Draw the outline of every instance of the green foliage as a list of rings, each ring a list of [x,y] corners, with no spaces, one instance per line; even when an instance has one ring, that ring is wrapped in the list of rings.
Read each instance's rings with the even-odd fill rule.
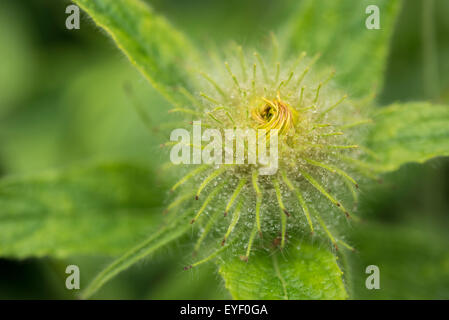
[[[21,23],[22,13],[15,10],[6,2],[3,1],[0,5],[0,42],[1,46],[0,55],[0,61],[2,61],[2,65],[0,69],[0,119],[16,105],[19,98],[30,90],[31,84],[28,74],[33,71],[33,65],[31,61],[35,59],[33,49],[30,42],[30,37]]]
[[[385,225],[373,223],[367,223],[354,229],[352,238],[358,245],[359,252],[349,257],[352,262],[351,270],[354,281],[353,286],[354,298],[359,299],[426,299],[430,297],[434,299],[446,299],[449,294],[449,253],[447,249],[448,237],[443,230],[423,228],[422,227]],[[380,270],[380,290],[368,290],[365,286],[366,278],[365,267],[372,264],[377,265]]]
[[[76,0],[75,2],[91,16],[97,24],[106,30],[129,59],[169,101],[176,103],[184,100],[176,89],[181,86],[190,87],[186,69],[191,67],[190,64],[196,59],[194,49],[188,41],[163,18],[155,14],[149,6],[138,0]]]
[[[342,273],[337,263],[334,255],[325,245],[321,247],[304,242],[291,243],[285,251],[277,252],[271,255],[264,251],[255,251],[247,263],[243,263],[238,257],[234,257],[221,263],[219,271],[225,281],[226,287],[235,299],[314,299],[344,299],[348,298],[342,279]]]
[[[41,88],[26,101],[27,106],[19,112],[10,114],[0,126],[0,155],[4,169],[11,173],[28,173],[87,159],[119,159],[126,162],[143,161],[155,167],[163,161],[163,157],[153,156],[155,152],[160,150],[159,144],[167,140],[159,127],[170,115],[162,110],[168,107],[168,103],[150,87],[141,74],[124,59],[112,58],[101,53],[79,60],[83,53],[73,48],[68,59],[53,58],[40,62],[43,68],[51,68],[52,72],[40,80]],[[148,129],[136,113],[136,106],[142,107],[146,113],[151,114]],[[55,94],[54,101],[47,97]]]
[[[76,264],[79,255],[122,256],[101,272],[84,292],[84,297],[90,297],[108,281],[132,265],[180,238],[189,230],[190,211],[176,212],[164,223],[161,215],[165,186],[159,175],[143,167],[119,163],[86,166],[18,178],[7,178],[0,182],[0,257],[19,259],[34,257],[68,258]],[[291,242],[282,252],[270,253],[258,249],[252,252],[247,264],[235,256],[220,259],[219,270],[227,288],[235,299],[337,299],[354,298],[447,298],[449,259],[446,252],[447,237],[434,234],[434,229],[427,230],[370,224],[353,226],[352,240],[359,253],[348,255],[352,268],[345,270],[345,285],[335,256],[325,245]],[[55,67],[53,59],[44,69],[58,69],[59,77],[39,76],[42,83],[70,82],[69,90],[57,96],[57,108],[49,104],[48,97],[53,91],[61,92],[60,87],[52,87],[25,102],[31,111],[22,110],[1,124],[0,163],[9,172],[19,172],[71,161],[107,151],[107,156],[146,158],[158,142],[154,132],[147,138],[126,109],[130,105],[117,85],[130,76],[128,70],[112,63],[85,62],[84,55],[79,64],[66,69],[66,61],[60,61]],[[353,97],[362,97],[381,89],[391,35],[400,6],[401,0],[369,0],[351,1],[303,0],[287,22],[279,44],[284,59],[293,59],[306,50],[310,56],[318,52],[322,54],[319,64],[336,67],[338,85]],[[141,0],[74,0],[99,26],[105,29],[130,60],[171,103],[184,104],[184,98],[178,93],[179,86],[191,90],[192,79],[188,76],[199,55],[185,37]],[[366,143],[376,156],[368,166],[380,172],[395,170],[407,162],[424,162],[436,156],[449,156],[449,115],[447,106],[422,103],[394,104],[374,114],[373,124],[368,127]],[[23,70],[29,70],[28,39],[14,26],[15,35],[0,31],[3,46],[0,58],[11,62],[0,71],[1,93],[0,112],[9,116],[13,106],[9,102],[18,100],[16,92],[24,93],[28,89]],[[215,274],[210,271],[204,279],[201,268],[181,273],[176,260],[169,262],[177,276],[164,289],[172,298],[177,285],[192,286],[191,272],[196,272],[206,293],[209,282],[214,281]],[[364,268],[370,264],[378,264],[381,270],[381,291],[367,291],[364,285]],[[381,30],[366,30],[365,25],[365,8],[371,4],[379,5],[381,15]],[[165,108],[158,100],[145,96],[140,102],[150,109],[152,124],[165,123],[159,112]],[[155,167],[159,159],[153,157],[148,163]],[[178,297],[182,299],[187,290],[177,290]],[[98,267],[96,263],[89,274],[96,272]],[[393,207],[387,200],[384,206]],[[399,219],[408,219],[406,213]]]
[[[347,1],[329,4],[322,1],[304,1],[286,29],[284,41],[284,53],[297,55],[300,51],[323,54],[322,63],[334,65],[340,72],[337,81],[344,87],[350,88],[352,96],[363,96],[373,91],[373,87],[381,83],[389,41],[399,7],[400,1],[378,1],[374,3],[381,8],[383,29],[375,33],[364,27],[365,15],[364,10],[369,3],[365,1],[359,2],[355,10],[353,2]],[[273,262],[266,254],[258,253],[247,265],[237,259],[221,264],[220,271],[230,292],[237,298],[346,298],[347,294],[344,288],[340,271],[332,253],[325,249],[301,243],[302,252],[291,252],[295,246],[289,246],[289,254],[286,259],[280,259],[275,256]],[[178,56],[182,56],[186,45],[180,34],[172,29],[162,18],[157,17],[147,6],[136,0],[112,2],[104,0],[89,1],[77,1],[91,15],[98,24],[108,31],[132,62],[149,77],[154,86],[170,97],[174,97],[175,87],[180,86],[188,87],[185,74],[187,67],[177,64]],[[114,262],[98,276],[84,293],[85,297],[90,296],[111,278],[167,243],[181,236],[187,229],[186,219],[182,216]],[[374,133],[385,134],[381,123],[370,133],[370,146],[377,152],[376,145],[386,146],[385,142],[379,144]],[[410,156],[393,157],[399,161],[410,161]],[[351,33],[351,37],[336,37],[335,33]],[[252,281],[245,282],[245,286],[237,284],[250,275]],[[323,291],[323,281],[328,283]],[[404,137],[397,133],[398,140]],[[151,28],[151,40],[148,32]]]
[[[334,66],[337,72],[336,79],[342,87],[347,89],[352,97],[368,95],[381,89],[388,51],[389,43],[400,6],[401,0],[360,0],[356,1],[350,0],[331,1],[325,0],[306,0],[301,2],[297,12],[291,16],[284,31],[284,40],[287,46],[286,50],[287,54],[296,55],[305,50],[310,54],[322,54],[320,61],[323,65]],[[378,5],[380,12],[381,30],[368,30],[365,26],[365,21],[368,16],[364,10],[370,5]]]
[[[160,183],[152,172],[141,167],[117,163],[110,163],[50,172],[31,177],[4,179],[0,184],[0,257],[21,258],[51,256],[61,258],[79,254],[114,255],[120,253],[156,227],[161,220],[161,200],[163,196],[161,189],[154,187]]]
[[[172,273],[165,282],[160,281],[152,291],[151,295],[146,298],[151,299],[157,299],[182,300],[187,298],[195,300],[197,299],[204,300],[232,299],[230,295],[223,286],[219,276],[217,274],[216,265],[212,263],[204,266],[199,269],[192,269],[188,272],[180,272],[178,264],[179,259],[172,261],[171,265],[172,269]],[[177,252],[177,257],[182,256],[182,252]]]
[[[443,156],[449,156],[449,107],[440,105],[432,105],[428,103],[410,103],[406,104],[396,104],[381,110],[374,117],[374,124],[367,138],[367,144],[375,153],[380,160],[372,165],[380,171],[392,171],[397,169],[402,165],[408,162],[416,162],[421,163],[434,157]]]
[[[104,285],[109,280],[139,261],[177,239],[190,229],[189,218],[184,214],[173,219],[161,228],[151,234],[147,239],[128,251],[122,256],[116,260],[102,271],[91,283],[87,289],[83,293],[83,297],[88,298]]]

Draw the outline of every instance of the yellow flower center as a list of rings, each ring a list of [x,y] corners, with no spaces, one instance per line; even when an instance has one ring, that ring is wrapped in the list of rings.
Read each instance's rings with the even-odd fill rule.
[[[297,112],[286,103],[281,100],[278,92],[277,98],[270,100],[265,98],[261,98],[262,102],[259,105],[252,109],[252,118],[256,121],[258,129],[264,129],[268,131],[274,129],[278,129],[280,134],[285,134],[289,132],[289,130],[295,126],[297,118]]]

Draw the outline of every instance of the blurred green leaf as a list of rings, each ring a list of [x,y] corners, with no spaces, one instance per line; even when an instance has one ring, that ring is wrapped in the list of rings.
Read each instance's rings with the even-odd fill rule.
[[[183,97],[176,89],[180,86],[190,88],[190,82],[187,75],[187,70],[196,58],[196,54],[191,44],[186,40],[182,34],[175,29],[163,18],[155,14],[151,8],[140,0],[75,0],[74,2],[87,12],[94,20],[100,26],[108,32],[122,51],[126,54],[129,59],[149,80],[153,86],[157,89],[170,101],[174,103],[184,101]]]
[[[352,96],[357,97],[364,96],[381,89],[388,51],[389,43],[400,6],[401,0],[360,0],[356,1],[350,0],[331,1],[325,0],[304,0],[300,4],[296,13],[292,14],[290,19],[286,26],[282,40],[286,46],[286,53],[292,55],[299,55],[300,52],[305,51],[309,54],[322,54],[320,62],[328,66],[335,66],[337,74],[336,79]],[[369,15],[364,12],[369,5],[378,5],[380,12],[380,30],[368,30],[365,25],[365,21]]]
[[[189,215],[185,215],[190,211],[185,209],[184,214],[178,215],[173,215],[171,221],[170,221],[153,233],[149,237],[117,259],[96,276],[83,293],[83,298],[88,298],[98,291],[103,285],[120,273],[146,257],[174,241],[182,236],[191,228]]]
[[[369,148],[378,156],[379,160],[377,163],[373,163],[372,167],[381,171],[392,171],[397,169],[402,165],[409,162],[415,162],[422,163],[434,157],[443,156],[449,156],[449,106],[433,105],[426,103],[409,103],[407,104],[395,104],[389,107],[383,109],[374,116],[374,125],[368,135],[366,143]]]
[[[449,253],[447,249],[448,238],[443,227],[440,233],[435,228],[411,227],[405,226],[385,225],[369,222],[354,228],[351,239],[357,244],[358,253],[348,255],[351,265],[351,271],[353,282],[354,299],[446,299],[449,295]],[[380,275],[380,290],[368,290],[365,285],[366,278],[370,275],[365,273],[366,267],[370,265],[375,265],[379,267]]]
[[[179,248],[176,253],[176,258],[171,265],[165,267],[165,271],[163,276],[159,278],[160,282],[151,288],[150,294],[147,298],[151,300],[181,300],[185,299],[194,300],[198,299],[207,300],[231,299],[230,294],[223,286],[222,281],[217,273],[216,265],[212,263],[197,269],[191,269],[185,272],[180,272],[179,267],[179,257],[184,255]]]
[[[81,59],[82,53],[71,51],[72,56],[52,57],[42,65],[56,70],[40,79],[40,92],[27,98],[25,107],[20,110],[7,116],[0,125],[0,158],[7,173],[29,173],[86,159],[119,159],[127,162],[144,161],[150,165],[159,165],[165,158],[159,147],[167,138],[163,126],[170,114],[161,110],[169,106],[167,102],[150,87],[141,74],[126,61],[102,55]],[[137,104],[151,116],[149,128],[146,127],[134,108]],[[47,90],[51,83],[54,87]]]
[[[20,258],[50,256],[62,258],[77,254],[113,255],[123,252],[160,223],[163,191],[156,187],[160,183],[152,172],[141,167],[125,164],[103,164],[50,172],[33,177],[3,179],[0,183],[0,257]]]
[[[98,291],[103,285],[121,272],[127,269],[139,261],[177,239],[187,232],[187,230],[191,228],[188,222],[184,219],[180,218],[167,225],[151,235],[149,238],[127,252],[97,275],[83,293],[83,298],[88,298]]]
[[[321,247],[304,243],[290,244],[286,250],[270,255],[263,251],[253,252],[247,264],[234,256],[231,260],[221,263],[219,271],[225,281],[226,288],[230,291],[234,299],[310,299],[346,299],[347,295],[342,278],[342,273],[337,264],[335,256],[324,246]]]
[[[35,49],[32,45],[31,36],[27,29],[27,24],[22,13],[8,2],[3,1],[0,4],[0,59],[1,63],[0,74],[0,119],[5,114],[15,107],[17,103],[24,95],[28,94],[32,85],[32,78],[35,73],[35,65],[32,63],[36,60]]]

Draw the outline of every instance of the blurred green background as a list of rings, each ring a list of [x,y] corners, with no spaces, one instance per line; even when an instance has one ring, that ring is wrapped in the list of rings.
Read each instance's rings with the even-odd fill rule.
[[[157,166],[164,161],[158,146],[167,139],[157,131],[158,123],[154,122],[154,129],[150,133],[141,122],[134,108],[140,105],[165,120],[167,104],[133,68],[107,37],[82,13],[81,30],[66,30],[65,25],[67,1],[41,0],[1,0],[0,5],[0,176],[25,174],[101,159],[129,160]],[[361,208],[367,221],[353,230],[351,238],[359,252],[350,255],[353,298],[396,299],[400,298],[449,299],[449,159],[435,159],[423,166],[407,165],[398,172],[386,177],[381,187],[363,191]],[[414,0],[405,2],[394,36],[385,81],[385,87],[379,99],[384,105],[396,101],[425,100],[449,104],[449,0],[435,0],[433,12],[422,9],[433,0]],[[268,31],[277,30],[297,1],[245,0],[214,1],[200,0],[152,0],[151,5],[198,43],[210,46],[233,40],[246,46],[266,40]],[[95,298],[186,299],[211,299],[230,298],[212,264],[190,272],[182,272],[185,255],[181,240],[177,245],[138,265],[105,286]],[[109,261],[109,257],[89,257],[73,257],[69,262],[50,259],[15,261],[0,259],[0,298],[75,298],[75,293],[65,289],[65,266],[72,263],[80,266],[82,287]],[[381,272],[381,290],[368,291],[365,287],[365,267],[371,264],[379,265]]]

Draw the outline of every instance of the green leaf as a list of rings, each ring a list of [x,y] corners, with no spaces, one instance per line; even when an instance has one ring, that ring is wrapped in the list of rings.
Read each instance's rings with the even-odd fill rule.
[[[160,150],[159,145],[167,141],[167,134],[164,124],[171,115],[166,112],[162,113],[158,111],[170,105],[144,81],[142,75],[124,59],[111,58],[102,54],[79,60],[75,57],[83,57],[82,53],[70,51],[74,56],[56,58],[52,57],[45,62],[40,62],[43,69],[52,71],[39,78],[41,89],[28,98],[27,108],[9,115],[0,125],[0,157],[3,170],[9,173],[22,173],[36,172],[100,154],[102,159],[119,159],[126,162],[145,161],[146,165],[157,165],[166,160],[162,157],[154,157],[154,153]],[[136,106],[144,110],[151,118],[147,127],[136,111]],[[49,98],[50,91],[55,95]]]
[[[447,249],[448,239],[446,225],[439,220],[440,227],[436,225],[429,228],[429,222],[413,226],[392,225],[368,222],[353,229],[351,240],[357,244],[358,254],[347,255],[350,261],[353,284],[354,299],[446,299],[449,295],[449,253]],[[370,265],[375,265],[379,267],[380,275],[380,290],[368,290],[364,284],[369,275],[365,273],[366,267]]]
[[[213,263],[203,265],[197,273],[187,272],[179,272],[179,256],[183,256],[185,248],[177,248],[177,252],[173,252],[170,262],[170,265],[166,265],[164,270],[166,271],[162,280],[159,273],[157,283],[149,289],[149,294],[145,299],[154,300],[216,300],[231,299],[230,293],[223,289],[221,281],[217,281],[217,274],[216,265]]]
[[[25,12],[23,12],[13,3],[3,1],[0,4],[0,42],[1,46],[0,55],[0,60],[8,63],[3,63],[0,72],[0,119],[17,105],[20,100],[29,93],[29,89],[32,88],[33,78],[31,75],[36,72],[35,65],[36,58],[30,32],[28,31],[30,27],[27,23],[29,21],[25,16]]]
[[[374,125],[369,132],[366,142],[366,145],[379,157],[378,161],[372,164],[373,168],[382,171],[392,171],[397,169],[402,165],[409,162],[413,162],[422,163],[432,158],[440,156],[449,156],[449,106],[433,105],[426,103],[409,103],[407,104],[395,104],[389,107],[383,109],[374,116]]]
[[[336,257],[325,247],[304,243],[290,244],[287,249],[282,252],[278,252],[272,255],[264,251],[253,252],[247,264],[236,257],[220,264],[219,272],[224,279],[226,287],[230,292],[234,299],[252,300],[267,299],[346,299],[347,295],[342,278],[342,273],[336,261]]]
[[[91,16],[97,24],[106,30],[129,59],[169,101],[176,104],[184,100],[177,89],[181,85],[188,89],[191,81],[186,72],[192,62],[196,60],[196,54],[194,49],[181,33],[174,28],[163,18],[155,14],[149,6],[140,0],[73,0],[77,4]]]
[[[337,1],[321,0],[303,0],[299,6],[297,13],[293,14],[284,31],[283,43],[287,54],[298,56],[300,52],[304,51],[312,55],[319,53],[323,55],[319,61],[328,66],[334,66],[336,70],[336,81],[354,97],[360,97],[381,89],[383,77],[388,51],[389,43],[400,6],[400,0],[341,0]],[[364,12],[369,5],[378,5],[380,12],[380,30],[370,30],[366,28],[365,21],[369,15]]]
[[[160,209],[164,191],[155,187],[161,184],[152,172],[144,168],[132,165],[115,163],[116,164],[101,164],[51,172],[32,177],[2,179],[0,183],[0,257],[19,258],[50,256],[61,258],[80,254],[115,255],[132,246],[160,223],[162,214]]]
[[[100,273],[96,277],[90,284],[83,293],[83,298],[89,298],[103,286],[107,282],[120,273],[139,261],[153,253],[173,241],[179,238],[192,228],[189,222],[189,212],[187,209],[183,215],[177,216],[164,226],[154,233],[147,239],[128,251],[122,256],[113,262]]]

